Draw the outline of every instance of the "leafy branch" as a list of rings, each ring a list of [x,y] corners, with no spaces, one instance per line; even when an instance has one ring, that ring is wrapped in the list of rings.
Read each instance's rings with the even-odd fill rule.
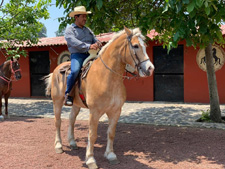
[[[17,50],[18,46],[26,44],[27,45],[35,44],[38,43],[39,39],[39,33],[42,29],[43,25],[38,21],[42,18],[46,19],[49,18],[49,14],[47,8],[51,0],[22,0],[18,1],[10,0],[10,2],[0,8],[3,15],[3,16],[0,20],[0,36],[3,41],[0,42],[0,47],[4,47],[6,51],[6,55],[13,56],[17,57],[17,54],[23,56],[27,55],[21,50]]]

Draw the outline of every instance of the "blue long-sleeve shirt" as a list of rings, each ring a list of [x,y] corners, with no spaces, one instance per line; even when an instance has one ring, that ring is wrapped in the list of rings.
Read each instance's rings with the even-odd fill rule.
[[[67,27],[64,36],[67,42],[68,49],[70,53],[83,53],[88,52],[89,49],[91,44],[93,44],[98,41],[96,37],[95,37],[93,32],[88,28],[84,26],[83,28],[78,27],[77,25],[73,23],[73,24]]]

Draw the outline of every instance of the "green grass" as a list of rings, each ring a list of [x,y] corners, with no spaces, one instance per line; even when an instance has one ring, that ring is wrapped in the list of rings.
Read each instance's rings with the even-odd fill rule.
[[[210,111],[208,110],[206,111],[202,111],[202,115],[201,115],[200,119],[205,122],[212,122],[210,118]]]

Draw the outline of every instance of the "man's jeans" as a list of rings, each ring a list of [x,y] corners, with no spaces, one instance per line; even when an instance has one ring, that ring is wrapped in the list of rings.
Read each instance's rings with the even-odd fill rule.
[[[70,57],[71,61],[71,73],[68,75],[67,80],[67,88],[65,94],[69,93],[72,89],[75,83],[75,81],[78,75],[84,61],[89,55],[88,53],[72,53]]]

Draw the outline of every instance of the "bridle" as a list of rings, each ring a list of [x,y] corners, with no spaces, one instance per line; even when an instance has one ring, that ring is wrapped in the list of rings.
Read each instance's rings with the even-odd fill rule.
[[[9,90],[9,86],[11,81],[16,81],[14,80],[15,78],[15,73],[19,71],[21,71],[21,69],[18,69],[14,70],[12,66],[12,65],[14,61],[10,60],[10,65],[11,73],[11,77],[9,78],[5,76],[3,72],[2,73],[1,71],[2,75],[0,75],[0,77],[3,81],[7,82],[8,86],[8,87],[6,94]]]
[[[130,53],[130,54],[135,64],[135,69],[137,69],[139,71],[141,69],[140,65],[145,62],[151,60],[149,59],[145,59],[147,60],[140,61],[139,57],[138,57],[133,45],[132,45],[131,41],[133,34],[132,34],[127,37],[128,43],[131,47],[130,49],[129,47],[130,51],[129,49]],[[136,59],[138,62],[139,63],[136,62],[133,55],[132,54],[131,50],[132,50],[134,55],[135,55]]]
[[[14,61],[11,60],[10,63],[11,71],[15,78],[15,73],[19,71],[21,71],[21,69],[17,68],[19,69],[14,70],[12,66],[12,65]]]
[[[140,65],[145,62],[149,60],[150,59],[143,60],[145,61],[140,61],[139,57],[138,57],[133,45],[132,45],[131,41],[133,34],[132,34],[128,36],[127,37],[128,44],[131,46],[129,48],[130,54],[135,64],[135,70],[137,67],[138,72],[140,68],[141,69]],[[124,79],[126,79],[130,80],[134,78],[138,78],[139,76],[139,75],[128,71],[128,70],[125,71],[129,73],[133,76],[132,77],[128,76],[124,76],[116,72],[107,66],[103,60],[102,61],[101,55],[99,56],[102,62],[107,69],[116,74]],[[134,56],[135,56],[138,62],[135,61]],[[133,55],[131,51],[131,49],[133,51]]]

